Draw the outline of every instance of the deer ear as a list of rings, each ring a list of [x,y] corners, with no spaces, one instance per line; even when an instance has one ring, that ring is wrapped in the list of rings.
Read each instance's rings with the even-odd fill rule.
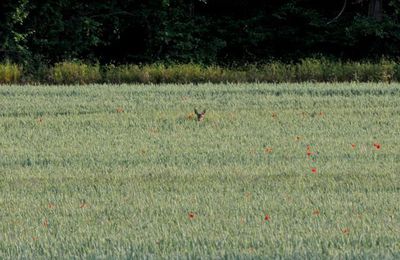
[[[196,115],[199,114],[196,108],[194,108],[194,111]]]

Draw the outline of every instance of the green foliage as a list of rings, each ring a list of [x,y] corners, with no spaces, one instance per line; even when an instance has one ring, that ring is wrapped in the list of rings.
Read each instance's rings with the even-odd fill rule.
[[[28,57],[29,51],[27,45],[28,38],[29,36],[29,32],[26,27],[26,21],[28,18],[30,5],[29,0],[8,0],[0,2],[0,59],[9,59],[15,61],[22,62]]]
[[[8,61],[4,63],[0,63],[0,84],[4,84],[21,83],[22,67],[18,65],[11,63]]]
[[[117,66],[113,65],[109,65],[105,67],[104,78],[105,76],[105,81],[109,83],[119,84],[124,83],[136,83],[140,82],[144,83],[148,83],[148,76],[146,77],[138,65],[123,65]]]
[[[400,80],[399,66],[393,61],[382,59],[376,63],[366,61],[362,62],[351,62],[333,61],[323,58],[302,59],[297,63],[284,63],[275,61],[264,64],[250,64],[238,67],[223,67],[215,65],[208,66],[191,63],[185,64],[172,64],[166,65],[161,63],[142,65],[112,65],[102,66],[79,62],[66,62],[58,63],[49,68],[40,66],[34,71],[25,71],[22,78],[20,69],[13,82],[38,82],[58,84],[112,83],[116,84],[129,83],[153,83],[157,84],[164,83],[174,83],[178,84],[210,82],[214,83],[229,82],[235,83],[256,82],[302,82],[306,81],[315,82],[389,82]],[[18,67],[9,63],[5,63],[8,67]]]
[[[196,83],[203,82],[208,79],[204,77],[204,70],[202,66],[194,64],[177,64],[179,65],[174,65],[167,67],[159,66],[155,67],[158,68],[157,73],[157,77],[153,77],[156,83],[162,82],[165,83]],[[149,66],[150,69],[153,66]],[[150,76],[152,75],[150,72]]]
[[[49,79],[51,83],[58,84],[85,84],[96,83],[101,81],[101,76],[100,67],[97,63],[96,65],[86,64],[79,62],[69,62],[68,61],[64,62],[55,64],[53,68],[50,71]]]
[[[237,68],[225,68],[217,66],[201,66],[193,64],[177,65],[172,65],[166,66],[161,64],[140,66],[112,66],[106,77],[106,82],[115,83],[187,83],[212,82],[216,83],[221,82],[301,82],[305,81],[324,82],[338,82],[349,81],[372,82],[385,82],[398,81],[400,78],[396,77],[396,62],[383,59],[378,63],[362,62],[333,62],[326,59],[312,59],[302,59],[299,63],[291,64],[287,64],[280,62],[273,62],[263,65],[249,65]]]
[[[393,59],[399,58],[400,32],[399,14],[400,8],[398,1],[384,1],[382,22],[368,16],[368,1],[357,1],[347,7],[342,15],[333,22],[327,23],[340,12],[342,1],[320,1],[314,0],[294,1],[242,1],[238,0],[202,1],[195,0],[187,1],[175,0],[163,1],[159,0],[143,1],[132,0],[120,1],[104,1],[98,0],[87,3],[75,0],[4,0],[0,4],[0,58],[7,58],[20,63],[28,63],[35,58],[52,63],[76,59],[100,62],[104,64],[114,63],[118,64],[184,63],[231,65],[245,63],[263,63],[273,60],[281,60],[289,63],[317,55],[322,55],[344,60],[377,60],[383,56]]]
[[[67,88],[55,86],[1,86],[0,105],[0,231],[0,259],[100,258],[205,259],[293,259],[399,259],[400,224],[399,183],[399,118],[400,84],[290,84],[286,84],[122,85],[71,86]],[[198,123],[190,117],[194,107],[207,110],[205,121]],[[379,151],[373,143],[381,144]]]

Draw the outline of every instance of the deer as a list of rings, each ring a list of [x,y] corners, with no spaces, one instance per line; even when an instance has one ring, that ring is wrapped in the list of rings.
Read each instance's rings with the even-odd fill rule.
[[[204,120],[206,111],[204,108],[203,112],[201,112],[199,113],[195,107],[194,111],[197,117],[197,121],[200,122]]]

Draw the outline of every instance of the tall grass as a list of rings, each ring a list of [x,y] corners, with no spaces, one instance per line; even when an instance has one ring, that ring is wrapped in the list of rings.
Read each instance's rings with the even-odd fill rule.
[[[14,64],[8,61],[3,62],[5,63],[0,63],[0,84],[8,84],[21,82],[22,68],[22,67],[16,64]]]
[[[280,62],[272,62],[262,65],[247,65],[242,67],[228,68],[217,66],[203,66],[195,64],[181,64],[168,66],[161,64],[146,65],[142,66],[135,65],[107,66],[104,76],[105,82],[112,83],[175,83],[179,84],[192,82],[193,83],[210,82],[214,83],[229,82],[235,83],[256,82],[302,82],[306,81],[315,82],[385,82],[398,81],[400,77],[397,64],[393,61],[383,60],[378,63],[364,62],[344,62],[338,61],[334,62],[323,59],[303,59],[299,63],[291,64],[287,64]]]
[[[64,61],[66,62],[56,63],[52,69],[50,69],[49,76],[49,82],[56,84],[83,84],[98,83],[102,81],[102,77],[100,72],[100,68],[99,64],[94,65],[90,64],[86,64],[81,62],[76,62]]]
[[[383,59],[377,63],[367,62],[354,62],[332,61],[322,58],[318,59],[308,58],[295,63],[284,63],[275,61],[264,64],[252,65],[245,65],[238,67],[223,67],[216,65],[206,66],[192,63],[168,65],[158,63],[142,65],[131,64],[123,65],[109,65],[89,64],[78,61],[67,61],[56,64],[52,67],[42,71],[48,74],[39,76],[32,75],[22,75],[21,67],[7,62],[0,66],[0,83],[19,83],[22,78],[27,79],[31,78],[43,83],[66,84],[112,83],[116,84],[129,83],[142,83],[149,84],[174,83],[178,84],[193,83],[221,83],[272,82],[276,83],[283,82],[386,82],[400,81],[400,65],[393,61]]]

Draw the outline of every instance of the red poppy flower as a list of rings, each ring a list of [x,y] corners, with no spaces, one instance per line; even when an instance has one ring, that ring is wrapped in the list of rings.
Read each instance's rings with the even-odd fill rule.
[[[342,228],[342,230],[341,230],[343,234],[348,235],[350,231],[350,229],[348,228]]]
[[[270,220],[270,216],[267,214],[266,213],[264,220],[267,222],[271,221]]]
[[[313,215],[316,216],[320,215],[320,211],[317,209],[313,211]]]
[[[352,148],[355,149],[356,148],[356,144],[351,144]]]
[[[311,168],[312,173],[317,173],[317,169],[318,168],[315,167]]]
[[[188,215],[189,219],[192,220],[194,219],[196,215],[195,214],[194,212],[189,212]]]
[[[380,150],[381,149],[381,145],[379,143],[375,143],[373,144],[376,149],[376,150]]]

